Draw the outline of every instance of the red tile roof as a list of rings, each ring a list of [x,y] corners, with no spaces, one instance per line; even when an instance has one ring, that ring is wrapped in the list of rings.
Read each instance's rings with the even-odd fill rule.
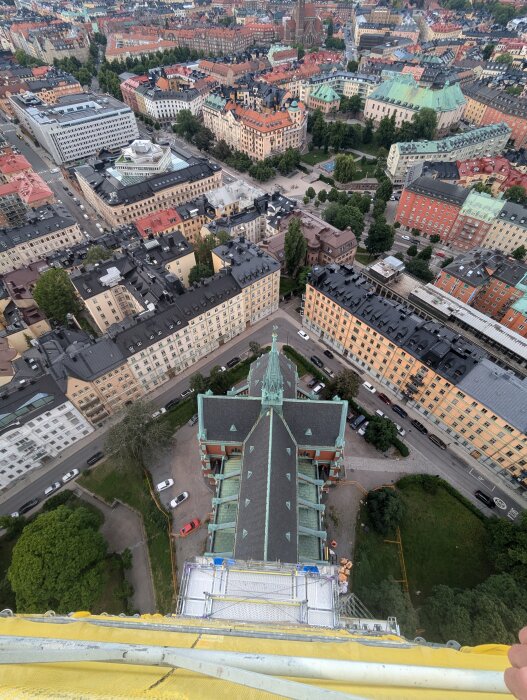
[[[54,197],[53,193],[44,180],[37,174],[33,172],[20,172],[7,183],[0,186],[0,197],[17,192],[21,200],[30,206],[37,205],[44,200],[47,200]]]
[[[8,154],[0,156],[0,172],[4,175],[10,175],[27,170],[31,170],[31,166],[30,164],[23,155],[13,154]]]
[[[135,223],[137,229],[142,237],[147,238],[149,234],[157,235],[161,234],[182,221],[180,214],[173,208],[161,210],[150,215],[137,219]]]

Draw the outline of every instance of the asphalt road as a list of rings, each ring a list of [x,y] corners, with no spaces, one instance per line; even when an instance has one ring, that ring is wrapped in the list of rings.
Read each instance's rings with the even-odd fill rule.
[[[105,223],[76,191],[72,190],[71,183],[65,181],[60,170],[54,173],[50,171],[58,168],[46,156],[42,156],[30,145],[25,135],[20,139],[16,136],[17,126],[4,120],[0,124],[0,130],[5,139],[23,155],[31,165],[34,171],[40,175],[52,190],[56,197],[69,213],[79,224],[82,231],[89,234],[90,238],[98,238],[101,234],[95,224],[99,223],[104,227]],[[73,195],[77,197],[85,207],[84,211],[73,201]],[[66,183],[69,190],[73,192],[72,196],[63,188]],[[83,213],[88,215],[88,219],[84,218]]]
[[[511,497],[507,490],[496,486],[486,478],[483,472],[470,467],[449,450],[443,451],[411,426],[409,418],[404,420],[394,413],[392,417],[407,431],[405,441],[411,450],[416,451],[435,466],[437,473],[477,505],[487,515],[491,514],[487,508],[474,499],[473,494],[478,487],[498,499],[498,506],[492,511],[496,515],[514,520],[522,509]],[[269,344],[273,324],[278,327],[279,342],[288,343],[308,358],[314,354],[323,359],[326,365],[334,371],[350,366],[336,356],[332,359],[325,358],[322,352],[324,346],[311,337],[306,342],[297,333],[299,325],[293,318],[277,316],[255,329],[252,334],[221,348],[216,354],[199,367],[200,373],[207,374],[213,366],[226,364],[231,358],[248,352],[249,343],[254,340],[262,345]],[[56,460],[25,488],[15,495],[5,494],[1,496],[0,514],[8,514],[18,509],[20,505],[35,497],[42,498],[45,488],[72,468],[87,469],[86,459],[104,447],[104,434],[98,432],[91,441],[72,456]],[[192,371],[185,375],[152,400],[158,406],[162,406],[171,399],[177,397],[186,388]],[[361,388],[358,400],[363,406],[373,412],[380,407],[389,417],[393,412],[374,395]],[[357,370],[363,379],[375,385],[371,378]],[[396,401],[387,389],[382,387],[382,391]],[[348,455],[352,453],[352,445],[347,445],[346,450]],[[391,465],[387,460],[387,471]],[[420,415],[421,422],[426,422]],[[357,440],[364,439],[357,435]]]

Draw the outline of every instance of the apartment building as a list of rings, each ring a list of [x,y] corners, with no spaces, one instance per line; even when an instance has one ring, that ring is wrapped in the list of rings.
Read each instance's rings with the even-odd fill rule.
[[[280,275],[280,264],[252,242],[240,236],[214,249],[212,255],[214,272],[218,273],[224,269],[229,269],[233,277],[241,290],[246,325],[250,326],[278,310]]]
[[[55,195],[44,180],[37,174],[33,172],[20,172],[6,183],[0,185],[0,226],[22,226],[30,209],[35,209],[55,202]]]
[[[218,140],[223,140],[232,148],[245,153],[256,160],[262,160],[270,156],[285,152],[289,148],[302,149],[306,143],[307,131],[307,113],[303,104],[294,100],[287,103],[283,109],[260,112],[229,100],[219,95],[210,95],[205,102],[203,109],[204,124],[212,131]]]
[[[504,91],[489,87],[483,82],[473,82],[463,86],[463,90],[466,100],[466,105],[464,113],[464,119],[480,126],[501,122],[507,123],[511,130],[511,139],[517,149],[527,146],[527,99],[511,95]]]
[[[219,218],[211,222],[202,228],[201,237],[211,233],[216,234],[220,231],[225,231],[232,238],[241,237],[252,243],[260,243],[266,236],[268,198],[263,197],[255,200],[253,206],[238,213],[232,214],[225,218]]]
[[[350,97],[358,94],[362,99],[366,99],[376,88],[380,82],[380,78],[376,76],[359,73],[350,73],[342,71],[331,72],[313,76],[308,79],[300,80],[294,91],[289,85],[288,87],[297,98],[308,105],[311,110],[317,107],[311,103],[317,91],[324,88],[333,90],[340,97]]]
[[[171,299],[174,295],[167,289],[167,282],[179,283],[178,292],[183,292],[183,285],[187,285],[189,272],[195,264],[194,251],[181,234],[177,233],[142,242],[140,246],[128,250],[112,259],[83,271],[76,271],[71,275],[71,280],[79,296],[97,327],[104,332],[112,325],[132,316],[158,307]]]
[[[62,387],[67,398],[92,426],[99,427],[111,415],[123,409],[128,403],[141,397],[143,393],[119,349],[112,340],[105,336],[96,340],[91,339],[84,331],[61,328],[42,336],[38,342],[39,353],[45,360],[51,374]]]
[[[36,379],[4,390],[2,397],[2,413],[0,417],[0,490],[5,490],[15,481],[29,472],[44,466],[64,449],[81,439],[93,431],[92,427],[84,417],[67,398],[54,379],[49,374]]]
[[[53,65],[54,61],[69,57],[77,58],[81,63],[86,63],[89,58],[89,37],[83,26],[57,20],[49,20],[43,17],[37,21],[29,22],[16,22],[11,25],[9,32],[10,40],[15,49],[20,49],[31,56],[49,65]]]
[[[456,298],[472,306],[486,315],[500,321],[510,306],[523,297],[523,291],[516,286],[527,276],[527,265],[520,261],[510,258],[495,250],[475,249],[458,257],[446,267],[440,271],[434,285]]]
[[[510,254],[519,247],[523,245],[527,248],[527,208],[521,205],[505,201],[499,215],[491,224],[487,231],[483,243],[483,247],[491,249],[497,249],[506,254]]]
[[[51,252],[77,244],[84,240],[82,233],[76,221],[59,205],[49,205],[31,211],[22,226],[6,229],[0,229],[0,275],[44,258]]]
[[[59,99],[67,95],[75,95],[83,92],[82,86],[74,77],[66,73],[60,72],[49,71],[43,79],[31,81],[30,86],[31,92],[39,98],[45,105],[55,105]]]
[[[501,211],[504,202],[485,193],[481,193],[470,189],[448,236],[447,241],[455,250],[466,251],[482,246],[488,232]]]
[[[75,172],[79,185],[85,198],[110,227],[115,228],[130,223],[164,209],[172,208],[191,201],[221,185],[222,173],[220,166],[199,157],[184,157],[172,149],[166,170],[150,177],[135,177],[136,181],[130,184],[127,176],[133,169],[134,163],[133,156],[122,162],[119,170],[111,166],[105,168],[96,162],[78,167]]]
[[[436,112],[438,133],[449,131],[451,127],[457,125],[462,117],[466,101],[460,88],[459,83],[449,84],[437,89],[432,89],[419,86],[412,74],[399,74],[383,82],[366,98],[364,112],[365,119],[372,119],[377,126],[383,117],[395,115],[396,126],[400,127],[404,121],[412,121],[413,115],[423,108],[431,108]],[[495,119],[496,122],[505,120]]]
[[[58,98],[54,104],[48,105],[30,91],[22,95],[15,95],[10,98],[15,113],[21,124],[50,155],[56,164],[74,163],[95,155],[103,149],[117,150],[128,144],[139,136],[135,117],[130,107],[107,95],[101,97],[91,93],[71,94]]]
[[[527,487],[527,379],[519,377],[490,361],[483,350],[441,323],[424,319],[412,313],[408,306],[375,294],[369,281],[350,266],[331,265],[324,267],[315,267],[307,287],[304,309],[304,327],[319,337],[330,347],[351,361],[397,395],[403,403],[420,412],[435,424],[446,440],[451,439],[481,463],[516,484]]]
[[[433,141],[401,142],[392,145],[387,158],[386,173],[394,185],[403,185],[408,183],[408,175],[413,167],[426,161],[442,162],[461,161],[488,155],[493,156],[502,152],[511,136],[511,128],[504,122],[500,122]]]

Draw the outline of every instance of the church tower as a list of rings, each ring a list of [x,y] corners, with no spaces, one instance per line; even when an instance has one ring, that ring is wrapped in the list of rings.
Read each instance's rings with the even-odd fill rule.
[[[305,12],[305,0],[297,0],[297,3],[295,21],[296,26],[295,39],[296,43],[302,45],[304,38]]]

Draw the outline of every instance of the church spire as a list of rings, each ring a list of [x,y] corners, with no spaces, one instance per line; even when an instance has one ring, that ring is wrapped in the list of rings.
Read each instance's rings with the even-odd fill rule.
[[[262,383],[262,408],[272,407],[281,407],[283,400],[283,377],[281,371],[279,354],[276,343],[277,339],[277,325],[273,329],[271,350],[268,355],[268,360]]]

